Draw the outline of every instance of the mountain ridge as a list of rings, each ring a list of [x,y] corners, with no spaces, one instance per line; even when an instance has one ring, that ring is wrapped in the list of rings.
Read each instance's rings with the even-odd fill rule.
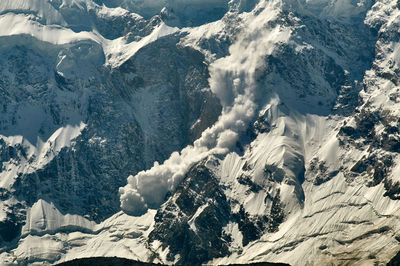
[[[0,2],[0,199],[0,260],[7,264],[52,264],[83,257],[123,257],[145,262],[172,264],[226,264],[264,261],[283,262],[295,265],[344,264],[355,265],[388,263],[398,252],[398,222],[400,122],[398,110],[400,58],[397,27],[400,22],[398,3],[393,0],[361,1],[295,1],[289,0],[251,1],[239,0],[210,2],[164,1],[21,0]]]

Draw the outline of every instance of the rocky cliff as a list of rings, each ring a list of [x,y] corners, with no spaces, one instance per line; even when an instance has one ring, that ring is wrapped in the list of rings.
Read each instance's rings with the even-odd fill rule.
[[[394,0],[295,1],[291,0],[146,1],[132,0],[5,0],[0,4],[0,259],[5,265],[52,264],[84,257],[122,257],[151,263],[180,264],[223,264],[261,262],[282,262],[294,265],[380,265],[388,262],[399,252],[400,146],[400,46],[399,42],[400,4]]]

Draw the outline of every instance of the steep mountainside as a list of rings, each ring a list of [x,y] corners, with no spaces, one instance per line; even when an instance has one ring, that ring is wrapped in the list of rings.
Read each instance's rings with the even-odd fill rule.
[[[294,265],[384,265],[399,252],[400,148],[400,3],[396,0],[220,0],[216,1],[152,0],[1,0],[0,8],[0,261],[7,265],[53,264],[84,257],[121,257],[150,263],[181,264],[223,264],[261,262],[282,262]]]

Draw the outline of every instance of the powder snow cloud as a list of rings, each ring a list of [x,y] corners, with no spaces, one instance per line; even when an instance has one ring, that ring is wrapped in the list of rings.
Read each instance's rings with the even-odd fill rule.
[[[252,22],[245,28],[243,27],[238,39],[230,48],[230,55],[217,60],[210,65],[210,77],[209,82],[211,91],[219,98],[223,107],[222,114],[214,125],[204,131],[199,139],[179,152],[175,152],[162,164],[155,163],[150,170],[139,172],[136,176],[128,176],[128,184],[120,189],[121,208],[127,213],[134,215],[140,215],[146,212],[148,208],[157,209],[163,202],[168,191],[174,191],[192,165],[212,154],[227,154],[236,144],[240,133],[246,130],[250,121],[254,118],[258,107],[254,100],[257,86],[254,80],[254,72],[263,66],[265,56],[273,53],[277,43],[286,42],[290,36],[290,29],[279,26],[268,26],[273,24],[269,22],[277,18],[280,10],[280,2],[264,2],[259,11],[265,13],[255,17],[251,12],[242,16]]]

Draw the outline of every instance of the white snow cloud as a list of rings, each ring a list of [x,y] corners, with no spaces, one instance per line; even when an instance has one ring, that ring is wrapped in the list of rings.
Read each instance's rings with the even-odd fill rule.
[[[210,88],[220,99],[223,106],[223,111],[217,122],[211,127],[204,131],[199,139],[195,141],[193,146],[189,145],[180,152],[175,152],[162,164],[155,163],[151,169],[140,172],[135,176],[129,176],[127,186],[120,188],[121,200],[121,208],[126,212],[133,215],[141,215],[149,208],[158,208],[162,203],[168,191],[174,191],[183,178],[188,169],[197,162],[212,154],[227,154],[236,144],[240,133],[245,130],[257,111],[257,104],[253,101],[257,89],[253,78],[255,70],[263,65],[263,60],[267,54],[273,52],[276,43],[289,40],[290,30],[279,27],[271,28],[267,23],[276,18],[279,8],[274,1],[264,2],[265,7],[260,15],[256,17],[252,14],[247,14],[245,18],[251,21],[239,36],[237,42],[230,47],[231,54],[214,62],[210,67]]]

